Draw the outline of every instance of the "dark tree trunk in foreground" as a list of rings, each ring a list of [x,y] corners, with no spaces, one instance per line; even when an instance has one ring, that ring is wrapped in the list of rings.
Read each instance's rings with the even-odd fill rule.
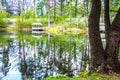
[[[109,0],[104,0],[104,16],[105,26],[106,34],[105,32],[106,36],[106,40],[108,43],[109,37],[110,25],[110,21],[109,8]]]
[[[101,9],[101,4],[100,0],[92,0],[92,7],[91,12],[89,18],[89,36],[91,52],[92,65],[92,69],[98,68],[104,61],[104,57],[102,56],[104,56],[104,52],[102,44],[100,35],[99,30],[100,15]]]
[[[92,67],[93,69],[97,68],[97,70],[99,66],[104,70],[106,70],[102,72],[109,72],[111,70],[115,72],[119,72],[120,74],[120,62],[118,57],[120,44],[120,7],[119,9],[116,16],[111,25],[110,27],[109,12],[109,0],[105,0],[105,21],[107,40],[106,48],[104,51],[102,44],[100,36],[99,27],[100,18],[101,4],[100,6],[101,2],[100,0],[92,0],[92,7],[91,12],[89,18],[89,36],[91,51]]]
[[[111,29],[109,35],[109,42],[107,44],[106,48],[107,60],[107,64],[109,67],[110,68],[114,71],[116,72],[120,72],[120,63],[118,59],[119,49],[120,45],[119,47],[120,41],[120,7],[118,11],[118,12],[114,20],[113,21],[112,26],[111,24]]]

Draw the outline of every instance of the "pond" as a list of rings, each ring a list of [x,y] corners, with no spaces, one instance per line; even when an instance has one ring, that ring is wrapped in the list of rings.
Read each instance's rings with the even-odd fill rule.
[[[90,64],[89,56],[90,58],[89,52],[89,48],[87,35],[83,34],[70,34],[56,35],[52,35],[48,33],[40,33],[38,34],[30,32],[25,33],[23,32],[16,32],[12,33],[4,31],[0,31],[0,80],[20,80],[31,79],[33,80],[45,78],[51,76],[56,76],[60,74],[62,74],[71,77],[78,76],[80,72],[85,70],[89,69],[89,62]]]

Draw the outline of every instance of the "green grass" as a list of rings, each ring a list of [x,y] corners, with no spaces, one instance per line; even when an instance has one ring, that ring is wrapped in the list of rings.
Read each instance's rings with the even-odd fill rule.
[[[81,72],[79,76],[80,77],[76,77],[72,78],[66,76],[60,75],[56,77],[52,77],[52,76],[45,79],[42,80],[120,80],[120,77],[113,75],[112,76],[103,74],[95,73],[94,73],[90,75],[89,76],[87,71],[83,71],[85,72]]]

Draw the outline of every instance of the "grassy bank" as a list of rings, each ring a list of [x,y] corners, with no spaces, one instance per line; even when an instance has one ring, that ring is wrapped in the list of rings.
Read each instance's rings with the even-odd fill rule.
[[[70,23],[66,21],[66,22],[52,23],[51,24],[51,25],[48,29],[47,27],[48,25],[47,24],[43,24],[44,23],[44,19],[42,23],[40,22],[37,23],[41,23],[43,25],[39,27],[45,28],[45,31],[50,33],[53,34],[57,35],[58,34],[65,34],[63,33],[72,34],[77,34],[86,33],[87,32],[87,28],[84,22],[74,22]],[[13,24],[13,27],[8,27],[10,26],[2,28],[1,29],[9,31],[17,31],[21,30],[26,32],[27,31],[32,31],[32,23],[36,22],[35,21],[35,19],[31,19],[33,18],[25,20],[23,21],[19,19],[17,21],[16,19],[15,26]],[[11,25],[10,23],[9,25]]]
[[[61,75],[59,75],[55,77],[51,76],[47,78],[41,79],[35,79],[38,80],[120,80],[120,78],[118,74],[114,74],[108,75],[104,74],[94,73],[90,75],[89,76],[87,71],[84,72],[81,72],[78,77],[76,77],[72,78],[67,76]],[[24,80],[31,80],[33,79],[27,78]]]
[[[56,77],[49,77],[43,80],[120,80],[120,78],[118,74],[114,74],[108,75],[104,74],[94,73],[90,75],[89,76],[87,71],[83,72],[82,71],[78,77],[71,78],[66,76],[60,75]]]

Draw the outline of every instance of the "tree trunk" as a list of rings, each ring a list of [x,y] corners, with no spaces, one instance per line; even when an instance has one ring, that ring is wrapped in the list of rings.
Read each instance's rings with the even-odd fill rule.
[[[102,44],[100,35],[99,30],[100,15],[101,9],[101,4],[100,0],[92,0],[92,5],[91,14],[90,12],[88,27],[89,25],[89,35],[90,45],[91,55],[92,65],[92,69],[98,68],[104,61],[104,50]]]
[[[120,40],[120,7],[118,11],[118,12],[114,20],[113,19],[113,23],[112,23],[110,32],[109,37],[109,41],[106,47],[106,51],[107,57],[106,55],[107,60],[107,64],[109,67],[111,69],[116,72],[118,72],[119,71],[120,73],[120,63],[118,59],[119,48]]]
[[[110,26],[110,21],[109,8],[109,0],[104,0],[104,16],[105,26],[106,34],[105,32],[106,36],[106,42],[110,41],[109,40],[109,36]]]
[[[102,44],[100,36],[99,27],[100,17],[101,5],[100,0],[92,0],[92,7],[91,12],[89,18],[89,25],[88,23],[89,31],[89,36],[91,52],[92,65],[92,69],[98,68],[98,67],[103,64],[102,63],[105,65],[101,66],[107,71],[114,70],[112,71],[119,72],[120,74],[120,62],[118,57],[120,44],[120,7],[119,9],[116,16],[111,25],[110,27],[109,14],[109,0],[105,0],[105,21],[107,40],[106,48],[104,51]]]
[[[76,0],[75,7],[75,17],[77,17],[77,8],[78,0]]]

